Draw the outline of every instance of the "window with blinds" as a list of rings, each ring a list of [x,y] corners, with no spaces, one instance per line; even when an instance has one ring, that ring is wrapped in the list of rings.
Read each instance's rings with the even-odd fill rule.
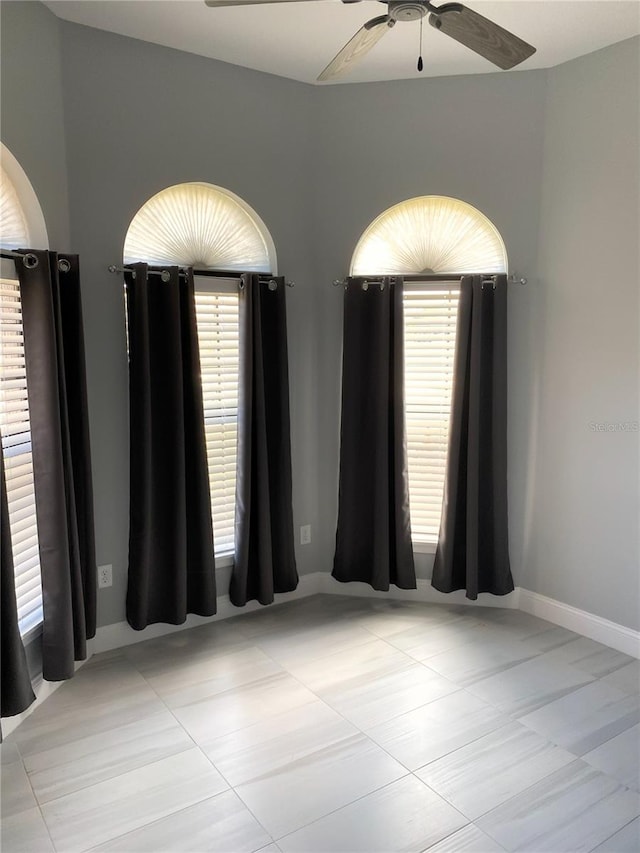
[[[238,281],[195,277],[196,318],[199,343],[207,452],[214,535],[214,548],[216,556],[232,554],[234,549],[237,423],[238,403],[239,348]]]
[[[13,553],[19,626],[22,637],[42,622],[42,596],[37,525],[36,520],[31,437],[24,349],[24,340],[19,286],[17,280],[2,276],[0,280],[0,432],[2,436],[2,449],[6,480],[10,528]]]
[[[463,200],[432,195],[402,201],[381,213],[363,233],[353,254],[350,275],[426,275],[434,273],[456,279],[449,282],[405,284],[405,382],[411,524],[413,542],[437,543],[440,522],[448,441],[460,274],[467,272],[505,272],[508,266],[505,244],[497,228],[482,212]]]
[[[148,200],[136,213],[127,232],[124,249],[124,263],[142,260],[155,264],[170,264],[223,271],[277,271],[277,260],[274,243],[266,226],[255,210],[230,190],[203,182],[191,182],[165,188]],[[230,555],[234,550],[238,376],[239,368],[237,279],[195,276],[196,319],[199,339],[206,439],[214,535],[214,548],[217,556]]]
[[[459,281],[448,283],[412,285],[406,282],[404,291],[405,395],[411,523],[413,542],[436,543],[438,538],[441,514],[449,430],[459,290]]]

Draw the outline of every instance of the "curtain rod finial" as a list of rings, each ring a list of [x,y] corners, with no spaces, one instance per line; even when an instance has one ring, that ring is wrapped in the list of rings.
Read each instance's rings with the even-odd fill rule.
[[[509,283],[515,283],[519,284],[523,286],[527,284],[527,278],[518,276],[519,275],[515,272],[508,276]]]

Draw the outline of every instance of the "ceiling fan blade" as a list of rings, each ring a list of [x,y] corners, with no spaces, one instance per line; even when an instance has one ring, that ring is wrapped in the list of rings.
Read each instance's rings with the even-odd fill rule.
[[[205,4],[210,7],[227,7],[257,5],[264,5],[273,3],[290,2],[301,2],[301,0],[204,0]]]
[[[429,23],[434,27],[474,51],[502,69],[507,70],[519,64],[535,53],[536,49],[513,34],[486,18],[461,4],[451,3],[437,8],[430,14]]]
[[[386,32],[395,25],[395,20],[387,15],[383,15],[368,21],[348,42],[327,66],[318,77],[317,81],[325,81],[336,77],[348,72],[354,64],[373,48]]]

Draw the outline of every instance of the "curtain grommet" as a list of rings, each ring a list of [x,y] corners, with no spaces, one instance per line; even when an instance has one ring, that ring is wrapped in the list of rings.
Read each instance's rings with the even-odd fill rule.
[[[64,258],[58,259],[58,268],[60,272],[66,273],[71,270],[71,264],[68,259]]]
[[[245,287],[245,284],[243,280],[240,280],[238,285],[238,289],[241,291],[243,291]]]
[[[161,278],[162,282],[167,283],[170,281],[171,277],[171,273],[167,270],[162,270],[161,274]]]
[[[38,257],[32,253],[28,253],[23,256],[23,265],[28,269],[35,269],[39,264]]]
[[[369,282],[365,281],[363,281],[362,286],[362,290],[366,292],[369,288]]]
[[[278,282],[273,279],[271,279],[268,283],[268,289],[271,291],[276,291],[278,287]]]

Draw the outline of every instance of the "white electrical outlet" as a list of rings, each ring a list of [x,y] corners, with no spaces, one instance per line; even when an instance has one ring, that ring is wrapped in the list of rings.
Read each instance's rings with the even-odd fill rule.
[[[302,545],[311,544],[311,525],[307,524],[300,527],[300,544]]]
[[[103,565],[98,567],[98,588],[106,588],[111,587],[113,582],[112,575],[112,565]]]

